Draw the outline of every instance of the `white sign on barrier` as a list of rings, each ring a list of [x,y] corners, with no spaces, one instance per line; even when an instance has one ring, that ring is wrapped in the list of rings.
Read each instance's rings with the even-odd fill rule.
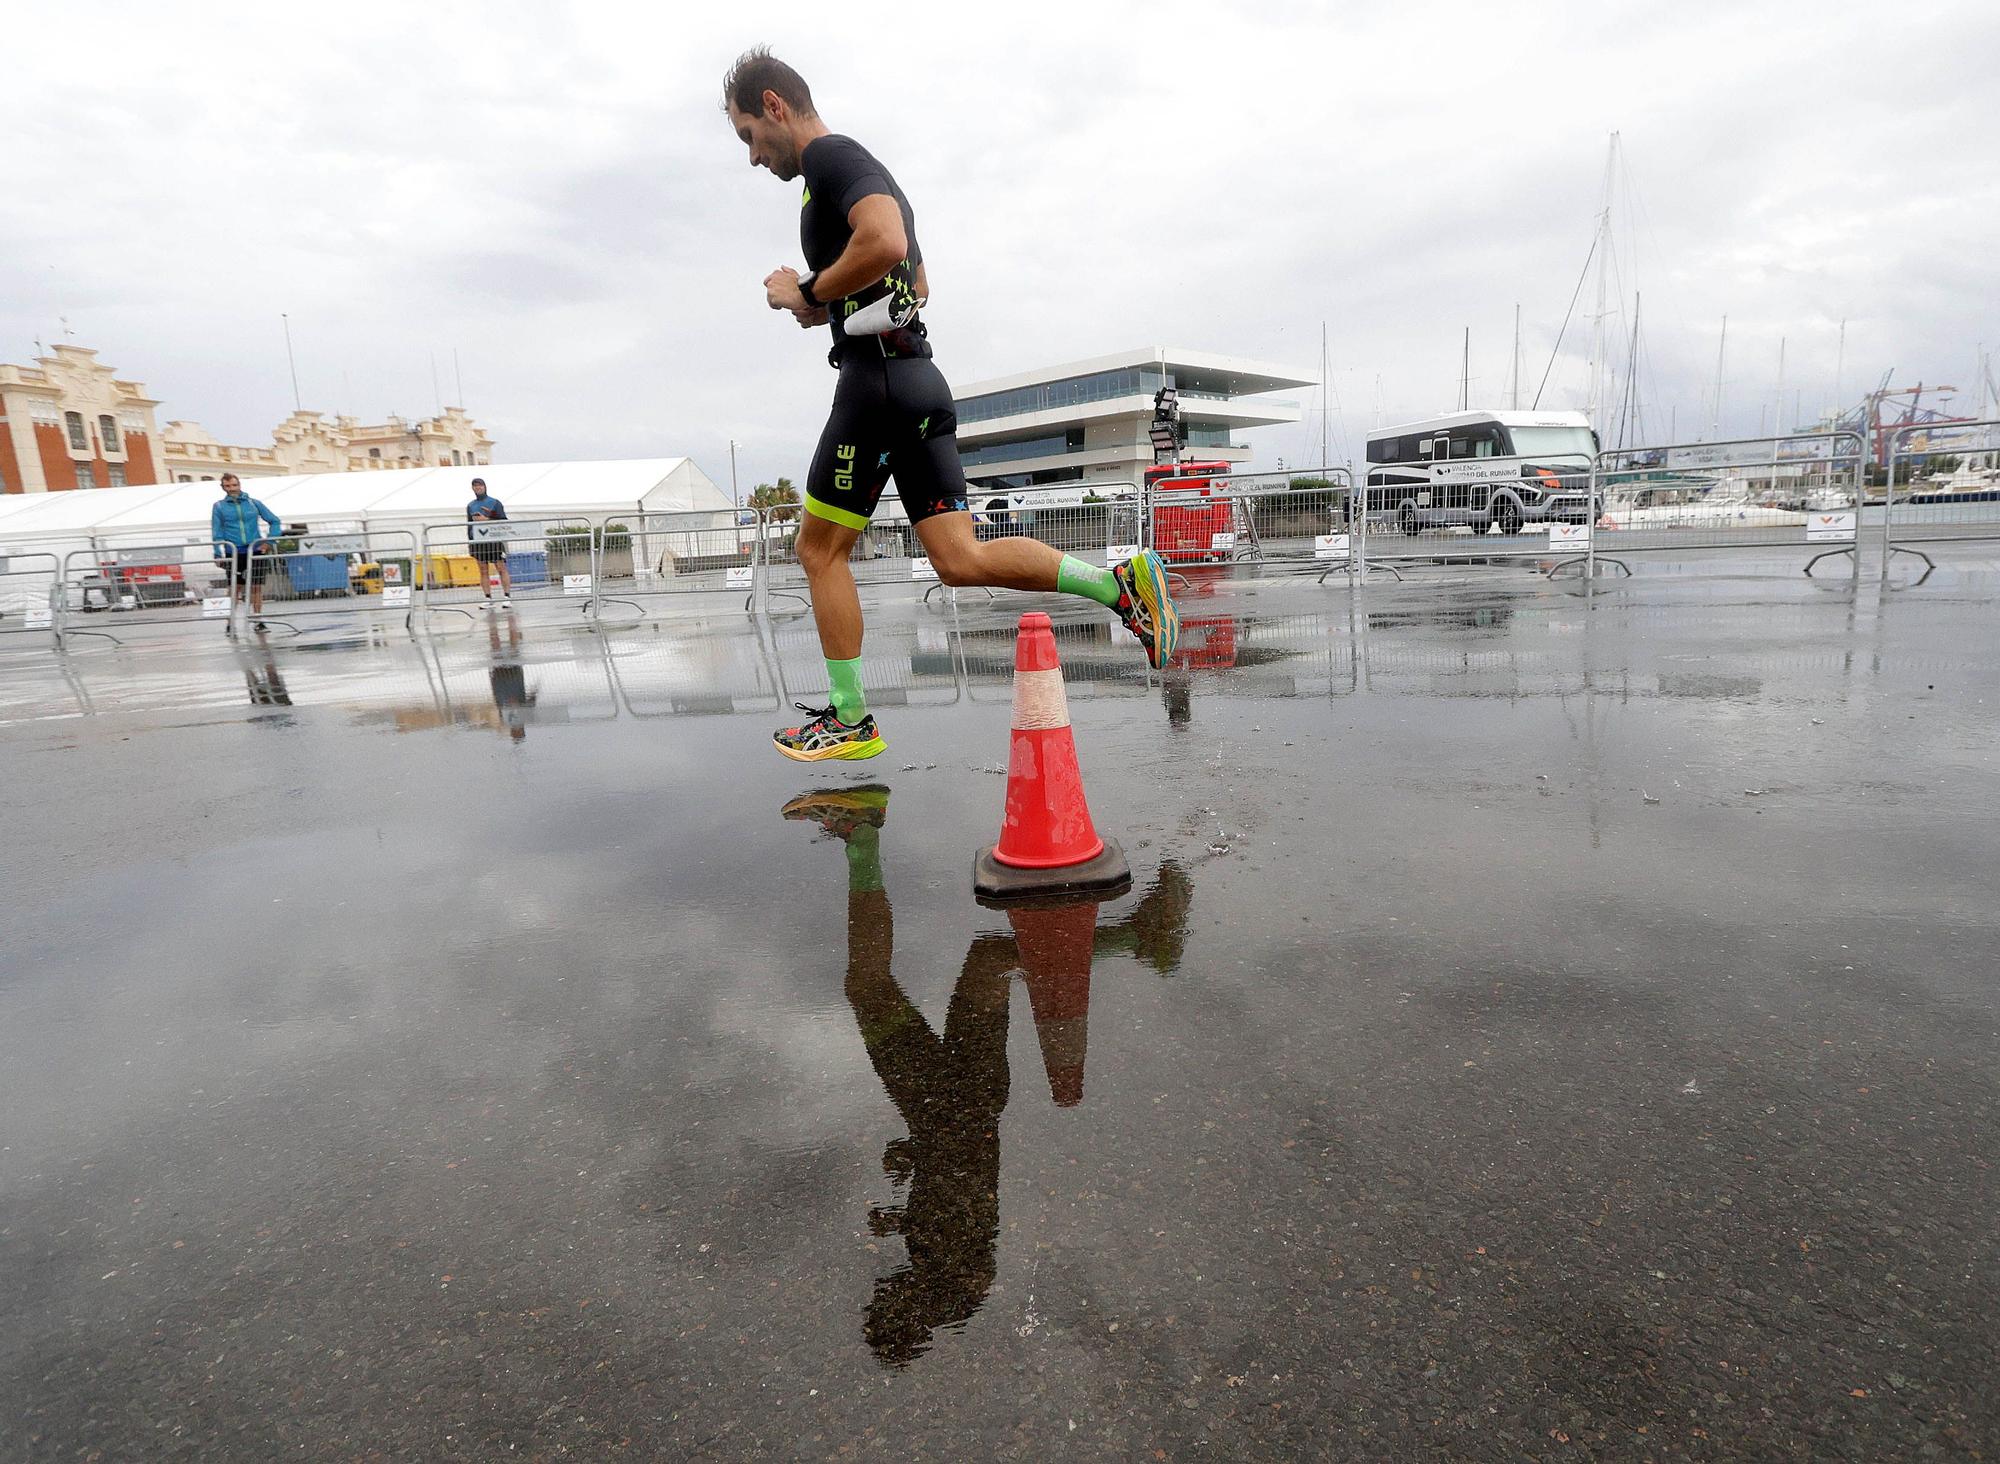
[[[119,609],[125,611],[135,610],[138,606],[138,601],[136,595],[126,594],[121,594],[119,598]]]
[[[1140,546],[1136,544],[1121,544],[1109,546],[1106,551],[1106,567],[1113,567],[1137,557],[1140,552]]]
[[[730,566],[725,568],[725,585],[730,588],[747,588],[753,585],[753,566]]]
[[[1515,479],[1521,475],[1518,463],[1511,461],[1496,463],[1460,462],[1435,464],[1431,471],[1432,481],[1444,483],[1503,481]]]
[[[1234,531],[1219,531],[1211,534],[1210,550],[1215,551],[1230,551],[1236,547],[1237,535]]]
[[[929,557],[917,556],[911,560],[911,571],[913,581],[934,580],[938,578]]]
[[[46,603],[29,604],[24,611],[24,626],[30,630],[51,628],[53,620],[52,607]]]
[[[1347,533],[1316,535],[1314,539],[1314,555],[1316,559],[1331,560],[1344,560],[1351,557],[1351,537]]]
[[[318,534],[301,536],[298,540],[299,553],[304,554],[342,555],[365,552],[365,536],[360,534]]]
[[[115,562],[122,567],[151,567],[181,561],[178,549],[155,547],[135,549],[120,549],[115,551]]]
[[[1808,515],[1806,541],[1810,543],[1831,542],[1856,542],[1858,515],[1852,511],[1826,513],[1816,513]]]
[[[563,579],[563,594],[568,595],[589,595],[592,590],[592,577],[588,574],[564,574]]]
[[[1549,528],[1549,543],[1551,548],[1586,548],[1591,546],[1593,523],[1550,523]]]
[[[1011,493],[1009,501],[1012,508],[1019,509],[1070,507],[1082,506],[1085,500],[1085,488],[1053,488]]]
[[[201,614],[203,618],[212,618],[227,617],[231,612],[232,599],[229,595],[204,597],[201,602]]]
[[[519,537],[540,537],[540,531],[533,523],[526,526],[530,531],[527,535],[517,534],[517,525],[507,521],[477,521],[470,524],[470,542],[507,542]]]
[[[382,603],[385,608],[406,607],[411,605],[412,590],[410,586],[405,584],[385,584],[382,593]]]

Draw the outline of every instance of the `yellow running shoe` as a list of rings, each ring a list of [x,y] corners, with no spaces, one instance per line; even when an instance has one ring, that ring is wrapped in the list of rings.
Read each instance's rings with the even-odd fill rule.
[[[782,816],[789,820],[817,822],[826,833],[843,839],[862,825],[882,828],[886,821],[886,810],[891,790],[887,786],[877,784],[815,790],[795,797],[782,807]]]
[[[882,738],[871,714],[865,715],[860,723],[850,726],[841,722],[832,707],[815,709],[801,703],[795,703],[796,708],[811,714],[811,719],[802,726],[784,729],[773,734],[774,744],[783,755],[798,761],[860,760],[874,757],[886,750],[886,741]]]
[[[1170,592],[1167,567],[1159,555],[1149,549],[1118,565],[1113,572],[1122,595],[1115,612],[1141,642],[1154,669],[1160,669],[1169,661],[1177,645],[1180,628],[1179,616]]]

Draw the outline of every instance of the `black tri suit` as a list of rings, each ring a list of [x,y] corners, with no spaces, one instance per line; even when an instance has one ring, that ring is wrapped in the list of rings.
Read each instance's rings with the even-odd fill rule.
[[[914,302],[916,269],[922,262],[911,204],[884,165],[853,139],[833,133],[812,140],[802,152],[801,242],[808,268],[817,272],[833,265],[854,235],[847,214],[861,199],[879,193],[893,198],[901,211],[909,253],[887,276],[850,296],[827,302],[833,345],[828,359],[839,373],[829,419],[814,454],[807,478],[806,512],[853,529],[864,528],[892,476],[911,523],[966,508],[966,484],[957,449],[955,406],[950,386],[934,363],[922,320],[881,335],[847,336],[843,319],[888,294],[900,305]]]

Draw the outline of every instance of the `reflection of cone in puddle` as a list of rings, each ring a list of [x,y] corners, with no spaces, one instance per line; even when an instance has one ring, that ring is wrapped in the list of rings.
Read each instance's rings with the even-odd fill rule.
[[[1018,908],[1009,912],[1052,1097],[1058,1107],[1074,1106],[1082,1100],[1086,1052],[1091,963],[1099,905],[1095,900],[1050,908]]]

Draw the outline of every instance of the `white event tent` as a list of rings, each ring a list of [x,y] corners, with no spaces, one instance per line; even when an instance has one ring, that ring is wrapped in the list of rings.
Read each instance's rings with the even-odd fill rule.
[[[422,468],[246,479],[244,491],[265,503],[290,529],[302,524],[326,533],[395,528],[420,534],[425,524],[462,522],[473,477],[482,477],[513,519],[598,520],[635,512],[730,511],[733,503],[688,457],[675,458]],[[222,493],[216,481],[0,496],[0,555],[62,554],[104,547],[186,544],[207,541],[212,506]]]

